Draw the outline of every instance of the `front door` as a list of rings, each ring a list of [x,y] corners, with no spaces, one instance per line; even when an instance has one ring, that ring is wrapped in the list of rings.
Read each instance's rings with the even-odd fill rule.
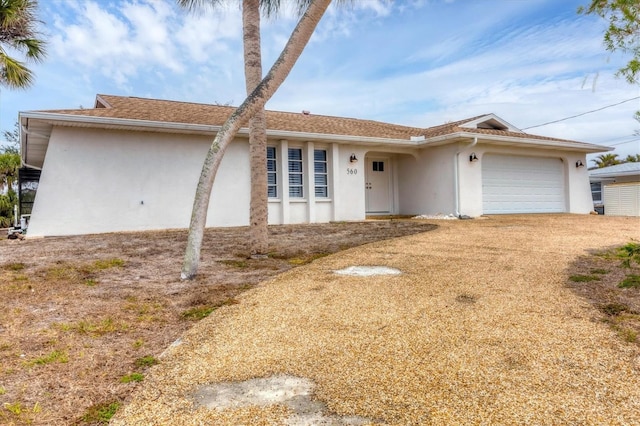
[[[390,213],[390,202],[391,198],[390,181],[390,162],[388,158],[378,158],[374,157],[370,158],[367,157],[366,162],[365,184],[366,198],[366,213]]]

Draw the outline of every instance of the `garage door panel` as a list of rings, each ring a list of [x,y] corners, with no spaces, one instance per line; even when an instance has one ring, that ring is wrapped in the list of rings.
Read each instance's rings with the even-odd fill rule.
[[[529,213],[557,213],[565,211],[565,198],[563,164],[561,160],[557,158],[529,157],[488,154],[483,157],[482,162],[483,210],[484,214]]]

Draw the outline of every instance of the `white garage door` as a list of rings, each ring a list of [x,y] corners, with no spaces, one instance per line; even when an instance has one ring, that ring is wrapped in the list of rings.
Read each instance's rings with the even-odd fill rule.
[[[565,199],[563,165],[562,161],[558,158],[548,158],[486,154],[482,158],[483,214],[535,213],[554,213],[565,212]]]

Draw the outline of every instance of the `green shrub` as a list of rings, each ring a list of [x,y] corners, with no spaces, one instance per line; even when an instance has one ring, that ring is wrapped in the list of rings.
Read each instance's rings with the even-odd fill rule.
[[[144,357],[142,357],[135,360],[135,365],[139,367],[149,367],[158,364],[159,362],[156,358],[150,355]]]
[[[143,381],[145,376],[141,373],[132,373],[122,377],[120,380],[122,383],[139,382]]]
[[[629,275],[621,282],[618,285],[619,288],[640,288],[640,275],[630,274],[632,275]]]
[[[601,280],[601,277],[597,275],[583,275],[577,274],[579,275],[573,275],[569,277],[570,280],[574,282],[584,282],[597,281]]]
[[[90,423],[107,424],[116,413],[120,406],[120,402],[110,402],[108,403],[100,404],[89,407],[81,419],[85,422]]]
[[[622,258],[622,266],[629,268],[631,267],[631,263],[633,260],[636,264],[640,264],[640,244],[635,242],[630,242],[618,250],[618,257]]]

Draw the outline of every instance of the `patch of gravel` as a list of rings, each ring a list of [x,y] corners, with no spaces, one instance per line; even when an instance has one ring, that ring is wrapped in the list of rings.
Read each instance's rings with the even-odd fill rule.
[[[194,406],[192,395],[203,385],[284,374],[307,378],[315,383],[314,398],[338,416],[359,416],[390,424],[486,424],[509,425],[540,424],[640,424],[640,355],[637,346],[622,342],[607,325],[597,321],[598,311],[566,286],[568,264],[588,250],[623,244],[640,237],[640,219],[601,216],[539,215],[492,217],[482,221],[449,221],[433,232],[373,244],[332,255],[276,277],[239,297],[239,304],[222,308],[183,335],[183,344],[168,351],[162,363],[154,367],[132,399],[112,420],[114,426],[149,424],[286,424],[292,409],[282,404],[221,409]],[[336,276],[333,271],[355,265],[383,265],[404,271],[402,275],[361,277]]]
[[[295,426],[316,425],[356,425],[373,424],[372,420],[356,416],[337,416],[326,412],[326,407],[320,402],[313,399],[314,383],[308,379],[285,375],[279,375],[266,378],[259,378],[236,382],[228,382],[202,386],[195,392],[194,401],[196,407],[203,407],[220,410],[241,408],[255,406],[267,406],[282,405],[289,409],[290,413],[285,421],[287,425]]]
[[[334,271],[334,273],[340,275],[357,276],[361,276],[366,277],[378,275],[400,275],[401,271],[397,269],[384,266],[352,266]]]
[[[414,219],[419,219],[438,220],[458,220],[458,217],[453,214],[446,214],[448,215],[441,214],[438,214],[434,215],[418,215],[411,218]]]

